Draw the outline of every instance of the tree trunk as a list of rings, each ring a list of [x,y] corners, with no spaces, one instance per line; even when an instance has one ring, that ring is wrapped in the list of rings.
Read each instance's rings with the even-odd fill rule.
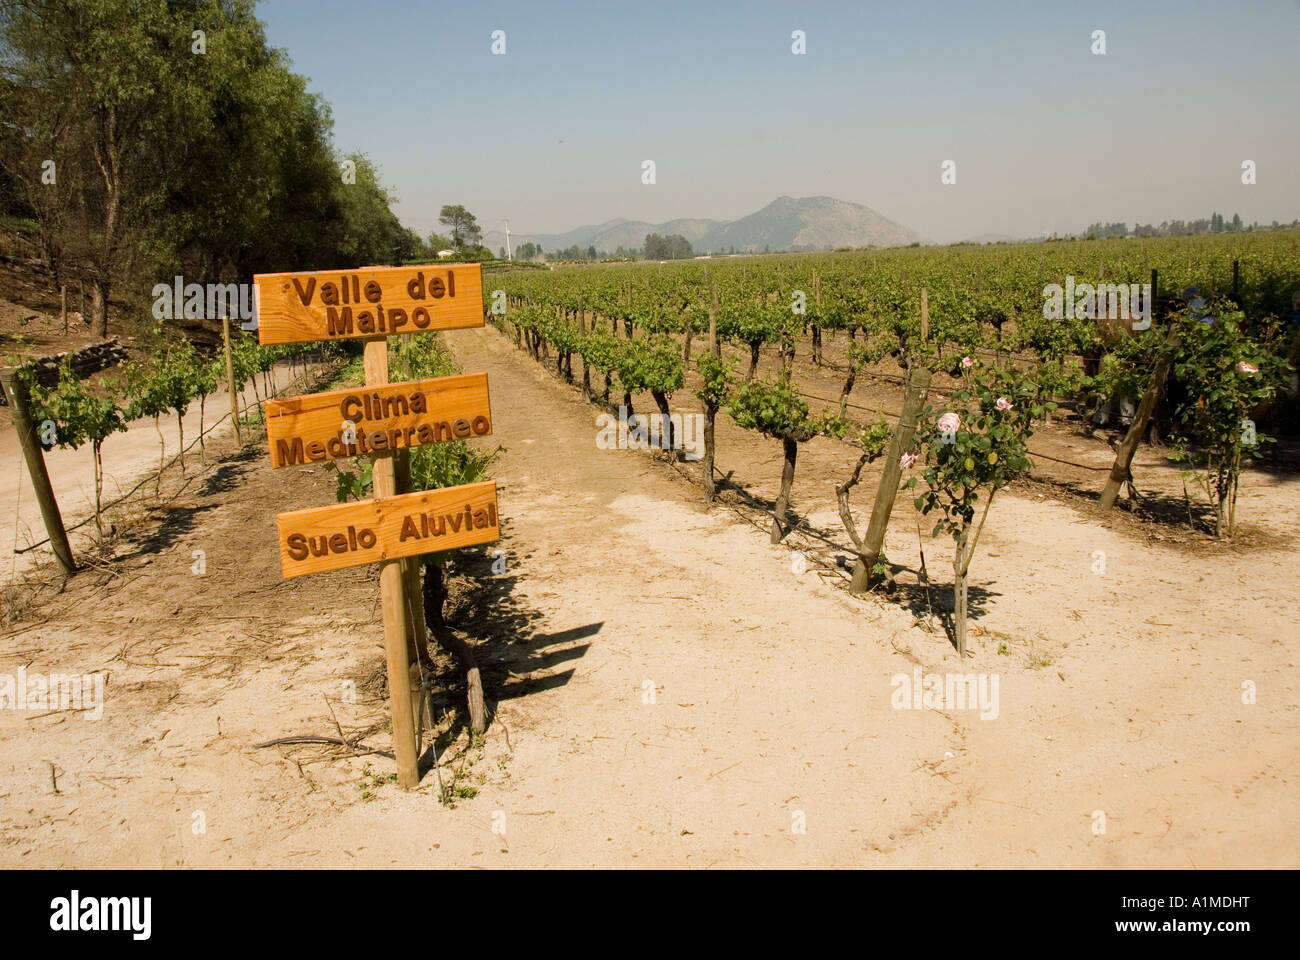
[[[960,534],[954,558],[954,630],[959,657],[965,658],[967,631],[967,577],[966,560],[969,526]]]
[[[424,611],[426,623],[440,646],[458,660],[465,673],[469,719],[472,733],[481,735],[486,727],[486,714],[480,672],[471,648],[463,637],[447,625],[443,617],[443,606],[446,596],[442,567],[434,563],[425,561],[424,567],[423,590]]]
[[[160,488],[161,478],[165,465],[165,438],[160,425],[160,415],[155,414],[155,429],[160,441],[160,467],[155,479],[155,495],[160,497]]]
[[[94,477],[95,514],[97,532],[101,542],[103,538],[101,501],[102,497],[102,480],[103,482],[101,447],[101,441],[93,441]]]
[[[857,364],[850,360],[848,375],[842,389],[840,400],[840,411],[839,415],[841,419],[845,419],[848,400],[850,394],[855,384],[857,372]]]
[[[704,454],[702,466],[706,505],[712,503],[716,494],[716,488],[714,480],[715,446],[715,421],[718,408],[706,402],[705,407],[704,438]]]
[[[107,338],[108,332],[108,317],[109,281],[105,278],[96,278],[91,279],[91,324],[95,336],[101,339]]]
[[[821,328],[819,324],[815,323],[811,325],[812,339],[812,361],[815,366],[821,366],[822,362],[822,339]]]
[[[774,506],[770,537],[770,542],[775,545],[781,542],[788,509],[798,450],[798,442],[789,438],[782,438],[784,461],[780,491]]]
[[[94,258],[95,270],[92,280],[92,326],[96,336],[102,340],[108,336],[108,316],[111,280],[118,239],[118,218],[120,202],[120,178],[115,106],[100,108],[98,137],[92,144],[93,155],[103,178],[105,190],[103,233]]]
[[[661,415],[661,449],[668,451],[676,451],[676,447],[673,426],[670,415],[668,400],[666,394],[659,390],[652,390],[652,395]],[[681,458],[675,455],[676,460]]]
[[[759,361],[760,343],[756,342],[749,343],[750,351],[750,364],[746,376],[746,381],[752,381],[755,375]]]

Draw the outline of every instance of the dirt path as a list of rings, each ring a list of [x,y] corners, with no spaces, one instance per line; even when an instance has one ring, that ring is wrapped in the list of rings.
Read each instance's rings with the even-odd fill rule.
[[[442,778],[477,791],[447,810],[431,772],[411,795],[375,780],[393,769],[383,757],[341,759],[317,747],[253,748],[257,742],[292,734],[335,735],[327,696],[342,728],[382,747],[385,704],[374,688],[382,651],[374,571],[363,568],[281,582],[273,537],[273,513],[332,500],[324,470],[269,470],[264,449],[226,460],[188,506],[140,544],[116,577],[75,579],[49,621],[3,638],[0,671],[110,671],[102,719],[0,711],[0,865],[717,866],[1295,866],[1300,813],[1289,782],[1300,761],[1295,658],[1285,641],[1296,637],[1293,494],[1253,476],[1246,491],[1280,538],[1277,548],[1200,556],[1088,522],[1065,504],[1026,492],[996,500],[972,578],[980,590],[974,657],[961,666],[942,632],[930,632],[903,603],[850,597],[820,574],[792,570],[791,554],[725,508],[703,511],[697,488],[644,453],[595,449],[595,411],[489,329],[450,336],[464,369],[489,371],[496,436],[508,449],[497,466],[507,571],[494,576],[486,550],[461,565],[478,582],[464,610],[486,610],[492,633],[478,643],[496,719],[481,750],[461,733],[442,753]],[[894,709],[892,677],[915,670],[997,677],[996,710]],[[845,457],[813,443],[795,486],[796,503],[813,524],[834,522],[818,464]],[[728,432],[725,462],[760,492],[776,485],[777,452]],[[899,522],[891,532],[891,558],[906,558],[915,534]],[[943,541],[925,542],[930,571],[951,569]],[[206,550],[207,575],[191,574],[192,550]],[[1092,574],[1093,550],[1106,551],[1106,574]],[[1254,683],[1258,703],[1242,703],[1243,682]]]

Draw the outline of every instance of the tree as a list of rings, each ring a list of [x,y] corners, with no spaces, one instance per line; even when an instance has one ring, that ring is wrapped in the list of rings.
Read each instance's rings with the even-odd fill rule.
[[[654,233],[646,235],[644,247],[644,258],[652,260],[687,259],[693,256],[693,249],[685,237],[679,234],[663,236]]]
[[[444,205],[440,212],[440,222],[451,230],[452,246],[458,250],[476,246],[481,243],[482,231],[473,215],[462,205]]]
[[[1173,378],[1186,387],[1172,409],[1174,421],[1187,431],[1176,443],[1175,461],[1190,462],[1204,457],[1204,474],[1194,469],[1183,472],[1184,481],[1191,480],[1207,493],[1214,515],[1214,537],[1230,538],[1235,531],[1235,509],[1242,462],[1258,456],[1263,444],[1274,442],[1273,438],[1255,430],[1253,412],[1264,408],[1275,396],[1286,376],[1287,366],[1281,355],[1281,342],[1258,342],[1242,332],[1243,313],[1231,311],[1231,303],[1219,302],[1211,320],[1186,313],[1173,319],[1178,331],[1177,352],[1172,367]],[[1187,433],[1198,442],[1195,455],[1189,450]]]
[[[329,106],[289,69],[285,54],[269,46],[251,0],[8,0],[0,6],[0,163],[6,184],[37,221],[41,252],[55,284],[71,273],[86,278],[91,296],[90,318],[97,335],[106,335],[113,290],[149,288],[157,278],[180,273],[201,281],[249,280],[253,273],[399,262],[424,254],[418,239],[398,222],[372,165],[358,153],[343,159],[333,153]],[[204,56],[190,54],[191,32],[200,27],[207,34]]]
[[[339,189],[342,227],[338,252],[346,267],[399,264],[416,249],[412,243],[413,235],[400,223],[390,206],[394,199],[380,184],[374,164],[363,154],[354,152],[346,158],[353,166],[354,182],[341,182]]]
[[[916,434],[924,464],[921,475],[928,489],[913,500],[917,510],[927,515],[937,510],[940,516],[931,533],[934,537],[947,530],[954,538],[954,635],[960,657],[966,654],[967,573],[995,493],[1033,466],[1026,456],[1034,418],[1056,407],[1054,403],[1044,400],[1042,384],[1013,368],[1002,369],[979,366],[973,370],[962,387],[949,397],[950,408],[941,414],[929,406],[920,414],[921,424]],[[909,450],[902,468],[908,469],[919,457]],[[915,488],[919,479],[914,476],[905,483],[905,489]],[[975,521],[976,504],[983,497],[979,520]]]
[[[43,160],[32,152],[52,148],[59,193],[55,202],[71,224],[91,286],[91,324],[97,336],[106,336],[112,280],[135,245],[128,240],[148,223],[161,202],[158,169],[174,162],[168,134],[183,96],[182,72],[174,68],[173,39],[179,35],[167,5],[116,0],[27,0],[6,5],[0,49],[4,64],[0,112],[13,127],[6,131],[7,155],[19,157],[19,168],[39,169]]]

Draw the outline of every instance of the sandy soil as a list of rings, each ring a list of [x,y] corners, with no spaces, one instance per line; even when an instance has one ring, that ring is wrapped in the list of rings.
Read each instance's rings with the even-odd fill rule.
[[[489,371],[495,420],[506,572],[495,576],[487,549],[458,562],[457,621],[476,636],[494,721],[481,748],[460,727],[459,688],[443,662],[438,753],[441,781],[462,788],[454,809],[440,804],[433,771],[409,794],[387,781],[393,762],[318,746],[255,747],[288,734],[336,735],[335,723],[376,749],[386,746],[377,583],[366,567],[282,582],[273,537],[274,513],[333,501],[333,482],[323,469],[269,470],[264,446],[227,452],[195,493],[120,547],[117,567],[78,575],[61,594],[47,589],[0,644],[0,672],[108,671],[103,717],[0,710],[0,864],[7,866],[982,866],[1193,867],[1296,866],[1297,669],[1284,640],[1297,636],[1294,479],[1250,473],[1239,509],[1249,533],[1232,547],[1124,516],[1097,522],[1080,499],[1037,483],[998,496],[971,573],[974,655],[961,665],[941,625],[952,562],[945,541],[919,540],[910,508],[896,514],[888,542],[890,558],[906,568],[894,597],[849,598],[843,587],[832,489],[853,455],[834,441],[814,440],[801,455],[794,500],[804,526],[779,548],[768,545],[760,506],[776,492],[779,448],[721,423],[718,464],[747,486],[707,512],[690,473],[640,452],[595,449],[595,409],[489,329],[449,336],[466,371]],[[892,677],[916,670],[997,677],[997,710],[894,709]],[[916,580],[921,542],[934,590]],[[191,573],[193,550],[206,551],[206,574]]]

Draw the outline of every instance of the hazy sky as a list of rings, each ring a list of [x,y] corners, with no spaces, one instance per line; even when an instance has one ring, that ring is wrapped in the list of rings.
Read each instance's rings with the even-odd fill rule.
[[[558,232],[620,216],[657,222],[684,216],[734,220],[781,196],[825,195],[864,204],[940,243],[987,233],[1022,235],[1077,230],[1096,220],[1155,222],[1237,212],[1248,222],[1300,218],[1300,0],[1133,2],[944,2],[834,3],[608,2],[448,3],[409,0],[263,0],[258,9],[272,44],[286,48],[295,67],[333,106],[337,147],[365,152],[378,164],[405,223],[426,234],[444,203],[464,203],[489,231],[509,217],[512,234]],[[940,185],[940,164],[949,158],[957,164],[957,184]],[[1257,162],[1257,185],[1241,184],[1241,162]],[[656,161],[657,184],[641,184],[641,161]],[[506,31],[506,55],[491,54],[492,30]],[[806,32],[806,55],[790,52],[795,28]],[[1095,29],[1105,30],[1106,55],[1091,54]]]

